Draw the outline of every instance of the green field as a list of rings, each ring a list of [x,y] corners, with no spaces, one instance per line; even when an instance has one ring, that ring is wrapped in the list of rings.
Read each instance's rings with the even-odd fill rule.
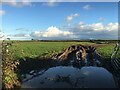
[[[21,75],[19,71],[19,68],[17,68],[17,62],[19,65],[22,59],[22,62],[24,58],[27,58],[28,60],[24,62],[28,62],[27,65],[22,65],[25,67],[22,67],[23,69],[28,68],[28,69],[32,68],[38,65],[34,65],[34,62],[37,62],[39,66],[40,63],[37,61],[41,61],[37,59],[37,60],[34,58],[38,57],[42,58],[42,57],[46,58],[50,58],[53,54],[61,53],[60,52],[71,45],[81,44],[84,45],[92,45],[96,47],[97,48],[97,52],[106,60],[110,61],[110,57],[112,53],[112,51],[115,45],[115,43],[107,44],[98,44],[90,42],[49,42],[33,41],[10,41],[8,42],[4,42],[3,47],[3,84],[4,88],[13,88],[15,86],[20,86],[20,79]],[[8,53],[7,51],[8,49]],[[9,44],[6,44],[7,43]]]
[[[113,48],[116,46],[114,44],[108,45],[110,44],[103,46],[102,47],[98,47],[97,51],[102,57],[106,59],[110,59],[113,52]]]
[[[95,43],[85,42],[14,42],[11,49],[12,50],[15,52],[14,55],[16,58],[28,57],[32,58],[40,56],[41,57],[51,57],[52,54],[55,54],[60,52],[71,45],[76,44],[88,45],[92,45]]]
[[[11,44],[13,45],[9,48],[10,50],[10,51],[14,52],[14,57],[17,59],[25,57],[33,58],[38,57],[49,57],[49,58],[54,54],[60,53],[63,50],[71,45],[81,44],[84,45],[94,45],[96,46],[97,44],[97,51],[102,57],[106,58],[110,58],[110,57],[112,53],[112,51],[115,45],[115,43],[109,44],[98,44],[90,42],[48,42],[32,41],[27,42],[25,41],[15,41]]]

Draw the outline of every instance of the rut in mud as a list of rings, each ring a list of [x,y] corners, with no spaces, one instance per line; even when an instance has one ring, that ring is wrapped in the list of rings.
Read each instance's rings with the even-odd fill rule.
[[[98,64],[100,65],[101,59],[100,57],[95,50],[96,50],[96,48],[91,46],[76,45],[71,45],[73,46],[70,46],[66,49],[60,53],[53,56],[52,59],[59,61],[58,62],[58,64],[77,64],[82,66],[89,65],[93,65],[91,66],[95,65],[99,65]]]

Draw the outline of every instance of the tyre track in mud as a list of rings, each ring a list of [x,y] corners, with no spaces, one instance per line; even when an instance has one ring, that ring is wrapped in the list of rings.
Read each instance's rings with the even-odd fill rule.
[[[95,51],[98,46],[88,45],[90,46],[86,45],[72,45],[70,46],[60,53],[57,54],[53,56],[53,59],[56,59],[59,63],[60,65],[62,61],[63,63],[67,61],[67,63],[72,62],[73,63],[74,62],[78,63],[79,61],[84,63],[86,66],[85,62],[86,62],[88,66],[88,62],[89,64],[91,60],[93,64],[94,62],[94,65],[98,65],[96,64],[100,63],[98,64],[102,63],[102,59],[98,52],[96,51]],[[77,58],[78,56],[79,54],[79,58]],[[78,51],[79,53],[77,56]]]

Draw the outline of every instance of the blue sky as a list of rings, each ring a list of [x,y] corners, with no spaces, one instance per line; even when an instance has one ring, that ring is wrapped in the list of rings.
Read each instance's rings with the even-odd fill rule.
[[[23,3],[15,2],[17,3],[11,2],[9,2],[4,4],[3,3],[1,11],[5,12],[0,17],[2,17],[2,21],[0,25],[2,31],[7,35],[14,39],[32,39],[30,38],[39,39],[88,39],[92,38],[99,39],[117,39],[117,35],[118,31],[117,27],[118,23],[118,3],[116,2],[90,2],[61,2],[57,3],[53,2],[54,3],[45,2],[47,3],[39,2],[33,2]]]

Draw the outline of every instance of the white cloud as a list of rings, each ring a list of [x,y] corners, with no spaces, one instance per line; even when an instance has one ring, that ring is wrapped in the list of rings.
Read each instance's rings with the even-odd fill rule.
[[[0,16],[4,15],[5,13],[5,11],[4,10],[0,10]]]
[[[33,38],[40,38],[45,39],[43,38],[52,39],[64,39],[71,38],[70,35],[71,37],[72,33],[68,31],[63,31],[58,28],[54,26],[51,26],[50,28],[49,26],[47,30],[43,32],[39,31],[32,32],[31,35]]]
[[[5,2],[6,3],[12,6],[17,6],[17,4],[16,0],[12,0],[9,2]],[[3,2],[3,3],[4,3],[4,2]]]
[[[18,34],[10,35],[6,35],[8,36],[3,39],[11,38],[9,39],[13,40],[31,40],[31,36],[29,34],[23,33],[16,33]]]
[[[19,33],[12,36],[16,37],[29,37],[29,34],[21,33]]]
[[[109,23],[104,25],[103,23],[98,23],[90,24],[86,24],[81,22],[79,23],[75,26],[75,27],[71,29],[73,34],[76,35],[77,38],[82,39],[86,39],[84,38],[88,39],[90,38],[103,39],[118,39],[118,23]]]
[[[20,7],[27,6],[31,6],[31,0],[24,0],[16,1],[18,0],[13,0],[7,1],[9,0],[5,0],[1,2],[4,4],[5,4],[16,7]]]
[[[88,39],[92,38],[97,39],[118,39],[118,23],[110,23],[106,24],[100,23],[87,24],[83,22],[79,22],[79,23],[71,28],[67,29],[69,30],[64,30],[64,27],[61,31],[59,28],[52,26],[50,27],[46,30],[44,32],[40,31],[36,31],[31,33],[31,37],[39,39],[49,39],[47,40],[53,39],[51,40],[64,39],[62,40],[67,39]]]
[[[74,18],[79,16],[79,14],[77,13],[73,14],[72,14],[68,16],[67,16],[66,20],[69,22],[73,20]]]
[[[13,36],[9,36],[10,40],[31,40],[31,37],[27,36],[29,37],[19,37]]]
[[[80,14],[76,13],[72,15],[75,17],[80,16],[78,15]]]
[[[104,29],[104,27],[102,23],[96,23],[94,24],[88,25],[88,27],[91,27],[89,28],[95,31],[105,30]]]
[[[88,30],[97,31],[105,31],[103,30],[111,31],[118,30],[118,23],[109,23],[105,25],[104,25],[101,23],[87,24],[82,23],[84,22],[79,22],[81,23],[77,23],[79,24],[75,27],[81,30],[83,29]],[[83,27],[84,27],[85,28],[83,28]]]
[[[82,7],[84,8],[82,9],[89,10],[92,8],[90,5],[86,5]]]
[[[56,1],[58,0],[48,0],[48,1],[43,3],[43,5],[47,6],[52,7],[56,6],[58,2]]]
[[[105,28],[106,30],[111,31],[118,30],[118,23],[109,23]]]
[[[84,25],[86,23],[82,22],[79,22],[78,25]]]
[[[67,16],[67,20],[68,22],[73,20],[73,16]]]
[[[31,33],[31,35],[33,38],[37,38],[42,37],[42,36],[44,33],[39,31],[35,31]]]
[[[90,38],[95,39],[118,39],[118,23],[112,23],[112,22],[107,24],[99,23],[87,24],[83,22],[79,22],[79,23],[71,28],[69,28],[66,30],[63,28],[61,28],[61,29],[54,26],[48,27],[44,32],[43,30],[39,31],[35,31],[33,32],[29,35],[22,33],[21,33],[14,35],[14,39],[19,39],[17,38],[21,39],[19,38],[24,39],[24,38],[27,39],[25,38],[29,39],[33,38],[34,39],[49,40],[57,40],[74,39],[72,40],[76,39],[80,40],[81,39],[92,39]]]
[[[79,22],[79,23],[75,25],[70,28],[67,29],[63,28],[58,28],[55,26],[48,27],[46,30],[36,31],[30,33],[32,34],[20,33],[14,35],[8,36],[12,39],[15,40],[19,39],[18,40],[22,39],[20,40],[31,40],[32,38],[34,39],[49,40],[63,40],[74,39],[72,40],[76,39],[80,40],[81,39],[91,39],[89,38],[98,39],[118,39],[118,23],[112,23],[112,22],[107,24],[99,23],[87,24],[83,22]],[[2,35],[4,34],[0,34],[0,37],[4,36]],[[6,38],[9,37],[5,35],[4,37]]]

